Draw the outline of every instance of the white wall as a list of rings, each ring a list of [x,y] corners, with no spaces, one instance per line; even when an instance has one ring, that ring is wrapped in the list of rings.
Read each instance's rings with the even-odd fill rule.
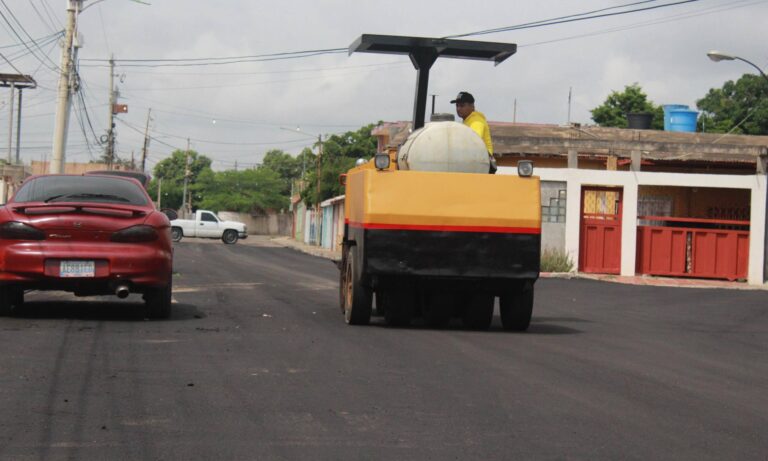
[[[566,221],[565,249],[574,262],[579,260],[580,206],[581,188],[585,185],[623,187],[622,241],[621,246],[621,275],[628,276],[635,275],[636,258],[638,186],[664,186],[739,189],[751,190],[750,238],[748,283],[754,285],[764,285],[766,226],[766,176],[757,174],[753,175],[717,175],[645,172],[539,168],[534,173],[544,181],[567,181],[567,194],[569,199],[567,203]],[[500,167],[497,174],[518,174],[515,167]]]

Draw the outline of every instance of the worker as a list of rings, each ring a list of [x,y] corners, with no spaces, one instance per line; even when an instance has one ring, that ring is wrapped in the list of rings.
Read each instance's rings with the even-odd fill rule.
[[[474,130],[483,141],[485,143],[489,157],[490,168],[488,173],[493,174],[497,171],[496,161],[493,155],[493,148],[490,131],[486,118],[481,112],[475,110],[475,100],[472,94],[464,91],[459,92],[455,100],[450,101],[451,104],[456,104],[456,109],[457,115],[463,119],[463,123]]]

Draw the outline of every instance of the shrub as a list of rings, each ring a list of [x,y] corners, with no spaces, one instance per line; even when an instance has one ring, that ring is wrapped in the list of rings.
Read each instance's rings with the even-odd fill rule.
[[[560,249],[546,248],[541,255],[541,272],[571,272],[573,269],[573,262],[565,251]]]

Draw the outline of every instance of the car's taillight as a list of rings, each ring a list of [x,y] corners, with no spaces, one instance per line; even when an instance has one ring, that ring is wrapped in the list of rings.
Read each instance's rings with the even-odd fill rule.
[[[0,225],[0,238],[14,240],[44,240],[46,236],[44,232],[32,226],[19,222],[14,221],[10,222],[7,222]]]
[[[116,242],[136,243],[153,241],[158,239],[158,233],[154,227],[146,225],[137,225],[115,232],[111,237],[111,241]]]

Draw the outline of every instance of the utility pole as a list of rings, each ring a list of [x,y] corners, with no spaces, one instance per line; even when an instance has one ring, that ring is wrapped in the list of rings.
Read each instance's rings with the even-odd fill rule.
[[[22,88],[19,88],[18,99],[17,119],[16,142],[16,150],[15,163],[20,165],[20,140],[21,126],[22,104]]]
[[[158,177],[157,197],[157,208],[159,209],[161,208],[162,186],[162,177]]]
[[[107,165],[107,170],[112,170],[114,162],[114,111],[116,102],[115,98],[114,81],[114,60],[112,54],[109,61],[110,66],[109,85],[109,115],[107,139],[106,151]]]
[[[49,168],[49,173],[62,173],[64,169],[66,137],[69,119],[69,114],[71,103],[71,92],[74,66],[72,60],[74,38],[76,26],[76,18],[82,6],[82,0],[68,0],[67,15],[64,40],[62,50],[59,81],[57,93],[57,104],[52,156]]]
[[[433,94],[431,95],[432,99],[431,110],[431,114],[434,114],[435,112],[435,99],[437,95],[435,94]]]
[[[142,152],[141,167],[140,171],[145,172],[145,166],[149,142],[148,131],[151,113],[151,108],[149,108],[146,122],[144,142]]]
[[[12,164],[12,151],[13,129],[14,108],[15,92],[15,84],[12,82],[10,86],[9,122],[8,143],[8,151],[7,158],[8,164]]]
[[[515,97],[513,107],[513,123],[516,123],[516,118],[517,104],[517,100]]]
[[[568,102],[567,124],[569,127],[571,123],[571,111],[572,91],[572,87],[569,87]]]
[[[323,139],[322,135],[317,135],[317,203],[315,204],[315,208],[317,211],[317,217],[320,218],[320,175],[322,172],[321,161],[322,161],[321,157],[323,156]]]
[[[185,154],[185,173],[183,187],[183,195],[182,212],[185,218],[187,215],[187,211],[188,205],[187,196],[188,182],[190,174],[190,141],[188,137],[187,142],[187,148]]]

